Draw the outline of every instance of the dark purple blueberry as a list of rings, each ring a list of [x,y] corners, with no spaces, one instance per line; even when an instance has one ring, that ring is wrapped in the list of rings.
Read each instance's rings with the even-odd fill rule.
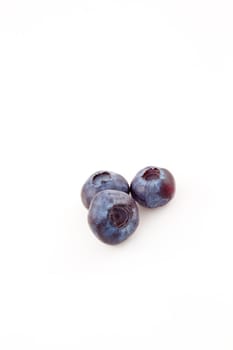
[[[131,184],[130,190],[133,198],[141,205],[148,208],[155,208],[164,205],[170,201],[174,195],[175,191],[175,181],[173,175],[167,170],[163,168],[155,167],[146,167],[137,173]]]
[[[136,229],[138,225],[139,221],[138,209],[136,204],[132,197],[127,194],[126,193],[114,190],[106,190],[98,193],[94,198],[91,203],[88,214],[88,222],[93,232],[99,239],[105,243],[113,245],[120,243],[128,238]]]
[[[98,192],[109,189],[121,191],[127,193],[129,193],[129,185],[125,178],[118,174],[113,172],[107,171],[98,171],[89,177],[83,186],[81,191],[81,195],[82,201],[84,205],[87,209],[89,208],[91,201]]]

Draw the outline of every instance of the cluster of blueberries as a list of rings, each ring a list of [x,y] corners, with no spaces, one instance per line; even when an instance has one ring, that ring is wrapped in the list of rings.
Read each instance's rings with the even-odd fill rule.
[[[175,181],[173,175],[167,169],[151,166],[143,169],[138,172],[132,181],[130,186],[124,177],[116,173],[108,171],[99,171],[90,176],[83,186],[81,192],[82,201],[85,207],[89,209],[88,216],[88,222],[92,231],[99,239],[105,243],[113,245],[120,243],[128,238],[136,229],[139,223],[139,217],[138,208],[136,202],[147,208],[154,208],[162,206],[169,202],[175,194]]]

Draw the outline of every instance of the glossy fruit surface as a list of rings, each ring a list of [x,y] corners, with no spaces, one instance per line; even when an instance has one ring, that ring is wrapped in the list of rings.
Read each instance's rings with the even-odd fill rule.
[[[109,189],[114,190],[123,191],[121,192],[129,193],[129,185],[125,178],[122,176],[114,172],[106,171],[98,171],[89,177],[82,187],[81,194],[82,201],[85,207],[89,208],[91,201],[98,192]]]
[[[106,190],[98,193],[94,198],[91,203],[88,214],[88,222],[93,232],[99,239],[105,243],[114,245],[120,243],[125,240],[135,231],[137,227],[139,222],[138,209],[136,204],[133,198],[126,193],[114,190]]]
[[[143,169],[138,172],[132,182],[130,188],[132,196],[139,204],[145,207],[150,208],[154,208],[165,205],[171,200],[174,195],[175,191],[175,181],[173,176],[167,169],[156,167],[151,166]]]

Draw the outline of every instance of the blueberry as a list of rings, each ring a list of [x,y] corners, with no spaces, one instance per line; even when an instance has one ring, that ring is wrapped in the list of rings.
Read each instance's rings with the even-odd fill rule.
[[[125,240],[135,231],[137,227],[139,222],[138,209],[136,204],[132,197],[127,194],[126,193],[114,190],[106,190],[98,193],[94,198],[91,203],[88,215],[88,222],[93,232],[99,239],[105,243],[113,245],[120,243]]]
[[[81,195],[82,201],[85,207],[89,208],[91,201],[98,192],[109,189],[121,191],[127,193],[129,193],[129,185],[125,178],[118,174],[113,172],[107,171],[98,171],[89,177],[83,186],[81,191]]]
[[[145,207],[150,208],[154,208],[165,205],[174,196],[175,190],[175,181],[172,174],[167,170],[163,168],[153,167],[146,167],[137,173],[130,186],[132,196],[138,203]]]

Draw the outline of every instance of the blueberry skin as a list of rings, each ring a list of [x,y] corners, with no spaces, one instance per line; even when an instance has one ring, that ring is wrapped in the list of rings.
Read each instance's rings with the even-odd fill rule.
[[[166,204],[173,198],[175,191],[175,181],[173,176],[167,169],[156,167],[151,166],[143,169],[138,172],[132,182],[130,188],[132,196],[139,204],[145,207],[150,208],[154,208],[162,206]]]
[[[109,189],[121,191],[127,193],[129,193],[129,185],[125,178],[122,176],[114,172],[106,171],[98,171],[90,176],[84,184],[81,191],[81,198],[84,205],[87,209],[89,208],[91,201],[98,192]]]
[[[136,203],[131,196],[123,192],[118,191],[114,190],[106,190],[98,193],[94,198],[91,203],[90,208],[88,214],[88,222],[93,233],[103,242],[108,244],[115,245],[120,243],[127,239],[136,229],[139,223],[139,218],[138,209]]]

